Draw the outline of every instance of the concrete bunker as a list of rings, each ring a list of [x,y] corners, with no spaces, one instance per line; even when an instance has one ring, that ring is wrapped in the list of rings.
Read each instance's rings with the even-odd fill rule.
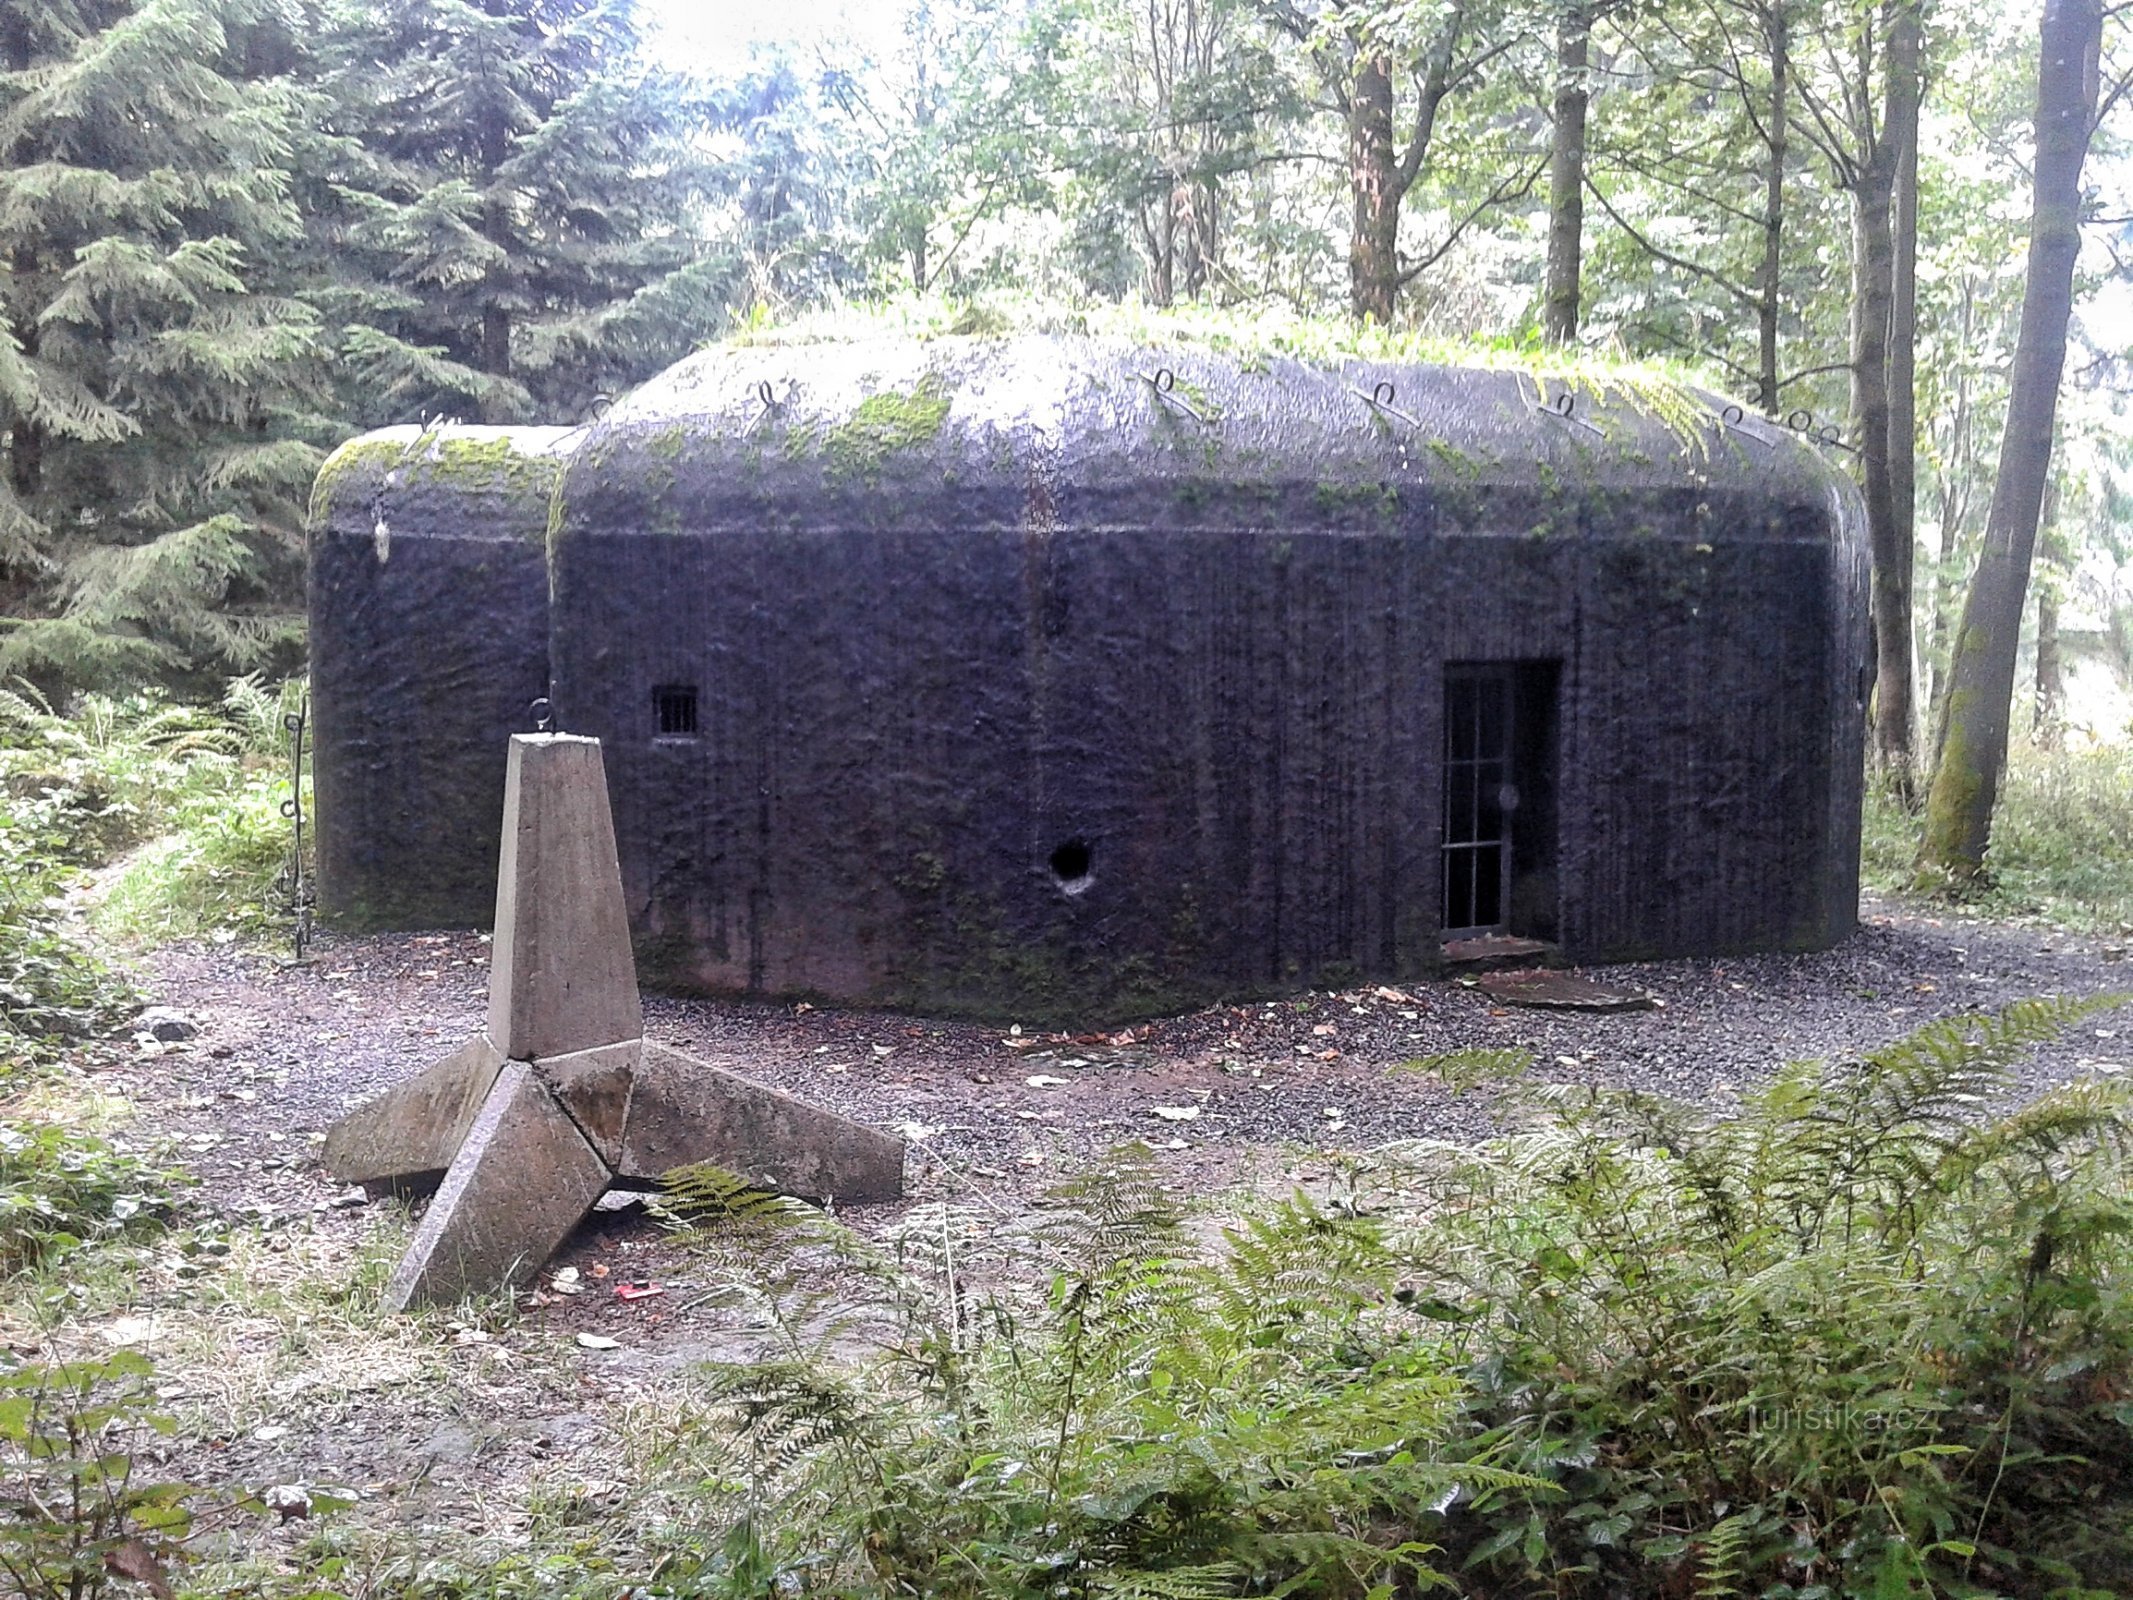
[[[545,691],[559,728],[603,740],[639,969],[654,986],[1042,1020],[1123,1018],[1247,994],[1429,972],[1451,934],[1497,930],[1549,940],[1578,962],[1830,945],[1854,926],[1866,653],[1864,537],[1851,488],[1805,443],[1678,390],[1537,380],[1523,373],[1349,362],[1336,368],[1082,339],[1024,337],[739,345],[697,355],[578,431],[395,430],[351,443],[326,466],[313,510],[312,599],[322,900],[327,915],[355,925],[479,924],[491,910],[503,747]]]

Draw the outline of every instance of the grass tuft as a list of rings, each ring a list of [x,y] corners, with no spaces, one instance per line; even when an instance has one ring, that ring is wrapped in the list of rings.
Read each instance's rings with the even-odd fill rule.
[[[2053,751],[2022,740],[2011,747],[1992,826],[1987,885],[1963,895],[1963,903],[1986,915],[2036,918],[2079,930],[2105,933],[2133,931],[2133,747],[2108,745]],[[1923,818],[1908,811],[1887,785],[1868,782],[1861,861],[1865,883],[1883,893],[1902,894],[1914,878]]]

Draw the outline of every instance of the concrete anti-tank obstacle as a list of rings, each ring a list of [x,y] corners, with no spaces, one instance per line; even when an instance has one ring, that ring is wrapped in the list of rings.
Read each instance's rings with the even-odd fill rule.
[[[328,1133],[323,1163],[338,1181],[398,1186],[442,1179],[412,1243],[384,1292],[388,1308],[400,1310],[509,1287],[541,1266],[610,1186],[709,1161],[774,1191],[814,1200],[870,1201],[901,1195],[903,1145],[888,1135],[645,1039],[599,740],[556,734],[514,736],[509,755],[487,1027],[450,1057],[344,1116]]]

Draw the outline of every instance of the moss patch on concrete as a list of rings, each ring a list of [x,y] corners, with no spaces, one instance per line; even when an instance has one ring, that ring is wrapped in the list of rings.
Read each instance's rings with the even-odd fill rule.
[[[358,439],[342,446],[326,460],[315,479],[306,517],[313,532],[321,529],[352,473],[371,476],[381,485],[398,474],[398,486],[441,489],[469,495],[488,491],[531,505],[548,503],[561,478],[565,458],[557,454],[521,452],[509,436],[470,438],[435,430],[410,441],[394,439]],[[528,539],[540,537],[543,527],[529,524],[523,531]]]
[[[927,445],[937,438],[950,410],[951,398],[944,380],[930,372],[908,393],[889,391],[866,397],[848,419],[827,429],[820,445],[831,476],[877,482],[887,461],[901,453]]]

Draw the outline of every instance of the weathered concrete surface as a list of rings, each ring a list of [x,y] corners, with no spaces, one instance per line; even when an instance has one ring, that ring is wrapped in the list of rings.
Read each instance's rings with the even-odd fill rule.
[[[440,1175],[449,1168],[497,1078],[504,1059],[484,1034],[421,1074],[344,1115],[328,1132],[322,1158],[326,1171],[340,1183],[417,1183]]]
[[[863,1202],[895,1198],[902,1193],[903,1143],[896,1138],[659,1045],[648,1043],[638,1072],[619,1172],[623,1177],[654,1178],[683,1165],[714,1163],[768,1190],[817,1201]]]
[[[611,1172],[526,1063],[504,1064],[383,1296],[387,1309],[401,1310],[446,1303],[512,1286],[540,1267],[611,1183]]]
[[[508,735],[530,729],[529,702],[548,693],[546,533],[549,507],[574,429],[406,426],[370,433],[337,449],[319,471],[309,518],[309,631],[322,915],[342,927],[479,926],[492,913]]]
[[[1535,783],[1518,777],[1508,932],[1557,943],[1573,963],[1833,943],[1854,925],[1866,642],[1865,553],[1856,498],[1838,473],[1796,438],[1726,427],[1714,396],[1504,371],[1240,359],[1206,349],[1019,337],[750,345],[709,350],[635,392],[588,432],[558,491],[550,636],[560,725],[603,737],[643,975],[659,986],[1062,1022],[1181,1010],[1226,996],[1417,976],[1442,962],[1446,668],[1498,662],[1534,680]],[[661,732],[658,690],[696,689],[695,732]],[[1571,393],[1574,417],[1535,406]]]
[[[1450,941],[1445,944],[1443,954],[1447,966],[1458,971],[1470,972],[1538,964],[1554,953],[1554,947],[1545,941],[1509,936],[1491,934]]]
[[[1623,987],[1599,983],[1559,971],[1525,970],[1486,973],[1477,980],[1482,992],[1505,1004],[1532,1008],[1599,1012],[1649,1010],[1657,1004],[1650,995]]]
[[[1416,976],[1441,962],[1444,686],[1448,664],[1506,663],[1548,684],[1533,760],[1553,781],[1519,780],[1508,932],[1556,942],[1574,963],[1831,944],[1853,926],[1867,661],[1863,519],[1844,476],[1784,430],[1722,421],[1720,397],[1586,375],[1240,358],[1203,348],[1022,336],[730,346],[694,356],[577,435],[546,510],[547,584],[536,587],[537,542],[491,534],[481,560],[511,550],[513,577],[452,563],[453,496],[388,486],[412,441],[375,440],[323,477],[313,573],[324,894],[329,911],[387,902],[430,829],[428,785],[458,820],[453,778],[497,682],[526,675],[491,654],[508,648],[551,669],[559,726],[605,739],[627,901],[646,978],[665,986],[1071,1022],[1179,1009],[1242,993]],[[500,467],[456,502],[469,525],[525,528],[535,508],[496,489],[538,474]],[[381,493],[393,527],[427,525],[377,560],[367,511]],[[693,691],[693,716],[662,724],[662,693]]]
[[[609,1167],[620,1167],[635,1075],[643,1052],[642,1040],[635,1040],[535,1062],[536,1073]]]
[[[490,981],[488,1034],[505,1056],[516,1061],[558,1057],[641,1037],[642,1017],[599,740],[556,734],[513,736],[504,796],[507,827],[502,839]]]

